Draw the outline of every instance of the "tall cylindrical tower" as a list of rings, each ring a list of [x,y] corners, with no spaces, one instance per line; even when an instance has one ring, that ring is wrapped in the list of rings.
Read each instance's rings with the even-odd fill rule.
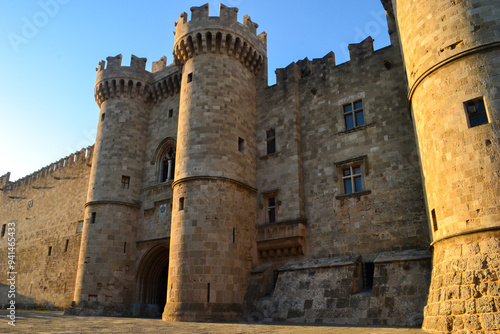
[[[391,0],[397,20],[409,84],[409,102],[411,106],[420,154],[431,229],[433,238],[434,262],[431,287],[425,312],[424,329],[433,332],[453,332],[466,330],[470,333],[481,330],[494,331],[500,330],[499,296],[500,292],[500,203],[500,80],[500,1],[464,0]],[[386,9],[392,4],[383,0]]]
[[[212,320],[219,321],[237,320],[241,315],[243,301],[255,252],[256,184],[256,77],[266,57],[265,35],[256,36],[256,25],[246,16],[243,25],[237,22],[237,9],[220,5],[220,17],[208,17],[208,5],[191,8],[191,21],[187,22],[187,14],[183,13],[176,26],[174,59],[182,71],[175,179],[173,186],[173,206],[167,300],[163,320],[200,321]]]
[[[149,111],[147,104],[148,90],[147,82],[151,79],[151,74],[145,70],[146,59],[132,56],[131,67],[121,66],[122,55],[115,57],[108,57],[107,69],[104,69],[104,61],[99,64],[95,89],[96,100],[100,107],[99,121],[90,177],[74,299],[76,303],[75,313],[88,314],[128,314],[132,295],[131,290],[134,286],[135,244],[139,219],[140,197]]]

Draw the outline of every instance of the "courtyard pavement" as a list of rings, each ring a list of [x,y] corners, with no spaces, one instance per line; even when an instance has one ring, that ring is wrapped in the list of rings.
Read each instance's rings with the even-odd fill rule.
[[[424,334],[424,330],[412,328],[349,327],[339,326],[278,324],[274,323],[258,324],[244,324],[234,323],[230,324],[212,323],[195,323],[165,322],[160,319],[110,317],[83,317],[62,315],[62,312],[44,311],[16,311],[15,318],[15,326],[8,325],[7,311],[3,310],[0,313],[0,333],[37,333],[41,334],[50,333],[125,333],[129,334],[144,333],[204,334],[221,333],[230,333],[237,334],[241,333],[288,334],[321,334],[326,333],[345,334],[349,333],[362,334]]]

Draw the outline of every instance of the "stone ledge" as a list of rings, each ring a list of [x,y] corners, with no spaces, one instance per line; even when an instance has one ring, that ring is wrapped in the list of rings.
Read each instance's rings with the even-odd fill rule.
[[[319,268],[338,267],[343,266],[354,265],[356,261],[361,257],[357,255],[351,256],[343,256],[330,258],[314,259],[303,261],[297,261],[288,263],[282,267],[277,270],[281,271],[289,271],[310,269],[315,268]]]
[[[432,259],[432,253],[426,250],[407,250],[405,251],[401,251],[385,252],[378,255],[374,261],[374,263],[394,262],[409,261],[415,261],[427,259]]]

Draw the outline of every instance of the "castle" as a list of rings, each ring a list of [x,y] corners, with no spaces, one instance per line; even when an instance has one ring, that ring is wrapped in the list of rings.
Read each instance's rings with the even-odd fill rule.
[[[96,144],[13,183],[7,174],[0,178],[1,272],[8,272],[9,237],[15,237],[16,301],[18,305],[63,308],[69,314],[155,316],[178,321],[281,321],[365,325],[420,326],[431,332],[495,333],[500,329],[500,129],[500,95],[498,91],[500,60],[500,4],[498,0],[423,0],[419,1],[381,0],[387,12],[391,45],[374,52],[372,38],[349,46],[351,61],[337,65],[333,52],[320,59],[298,61],[276,71],[276,85],[267,86],[266,36],[247,15],[239,24],[236,9],[221,5],[219,17],[208,17],[208,5],[192,8],[190,17],[184,12],[176,24],[173,65],[167,65],[165,57],[153,63],[152,71],[145,70],[146,59],[132,56],[130,66],[123,66],[121,54],[99,63],[94,95],[100,108]],[[9,283],[2,274],[0,303],[7,306]]]

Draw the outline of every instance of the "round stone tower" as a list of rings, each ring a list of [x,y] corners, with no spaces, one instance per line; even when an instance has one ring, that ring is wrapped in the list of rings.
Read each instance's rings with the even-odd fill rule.
[[[434,262],[431,286],[425,313],[424,329],[431,332],[484,331],[497,332],[500,328],[500,202],[500,74],[500,23],[500,1],[462,0],[422,0],[418,1],[398,0],[383,0],[386,9],[393,9],[397,20],[409,86],[409,99],[418,141],[430,223],[433,239]]]
[[[265,34],[256,35],[257,25],[246,15],[243,25],[237,22],[237,9],[220,5],[220,17],[209,17],[208,5],[191,8],[191,21],[187,22],[187,14],[183,13],[176,25],[174,58],[182,73],[175,178],[173,185],[173,204],[167,298],[163,319],[187,321],[233,321],[239,319],[253,261],[255,257],[256,179],[256,95],[259,72],[266,59]]]
[[[108,62],[106,70],[104,61],[99,64],[95,89],[95,98],[100,107],[99,120],[88,191],[74,299],[76,304],[74,309],[75,313],[86,314],[112,314],[116,313],[124,315],[129,313],[134,279],[135,253],[135,244],[140,214],[140,193],[145,155],[145,148],[148,122],[148,109],[147,105],[148,89],[147,83],[151,78],[151,74],[145,70],[146,59],[132,56],[130,67],[121,65],[122,55],[107,58]]]

